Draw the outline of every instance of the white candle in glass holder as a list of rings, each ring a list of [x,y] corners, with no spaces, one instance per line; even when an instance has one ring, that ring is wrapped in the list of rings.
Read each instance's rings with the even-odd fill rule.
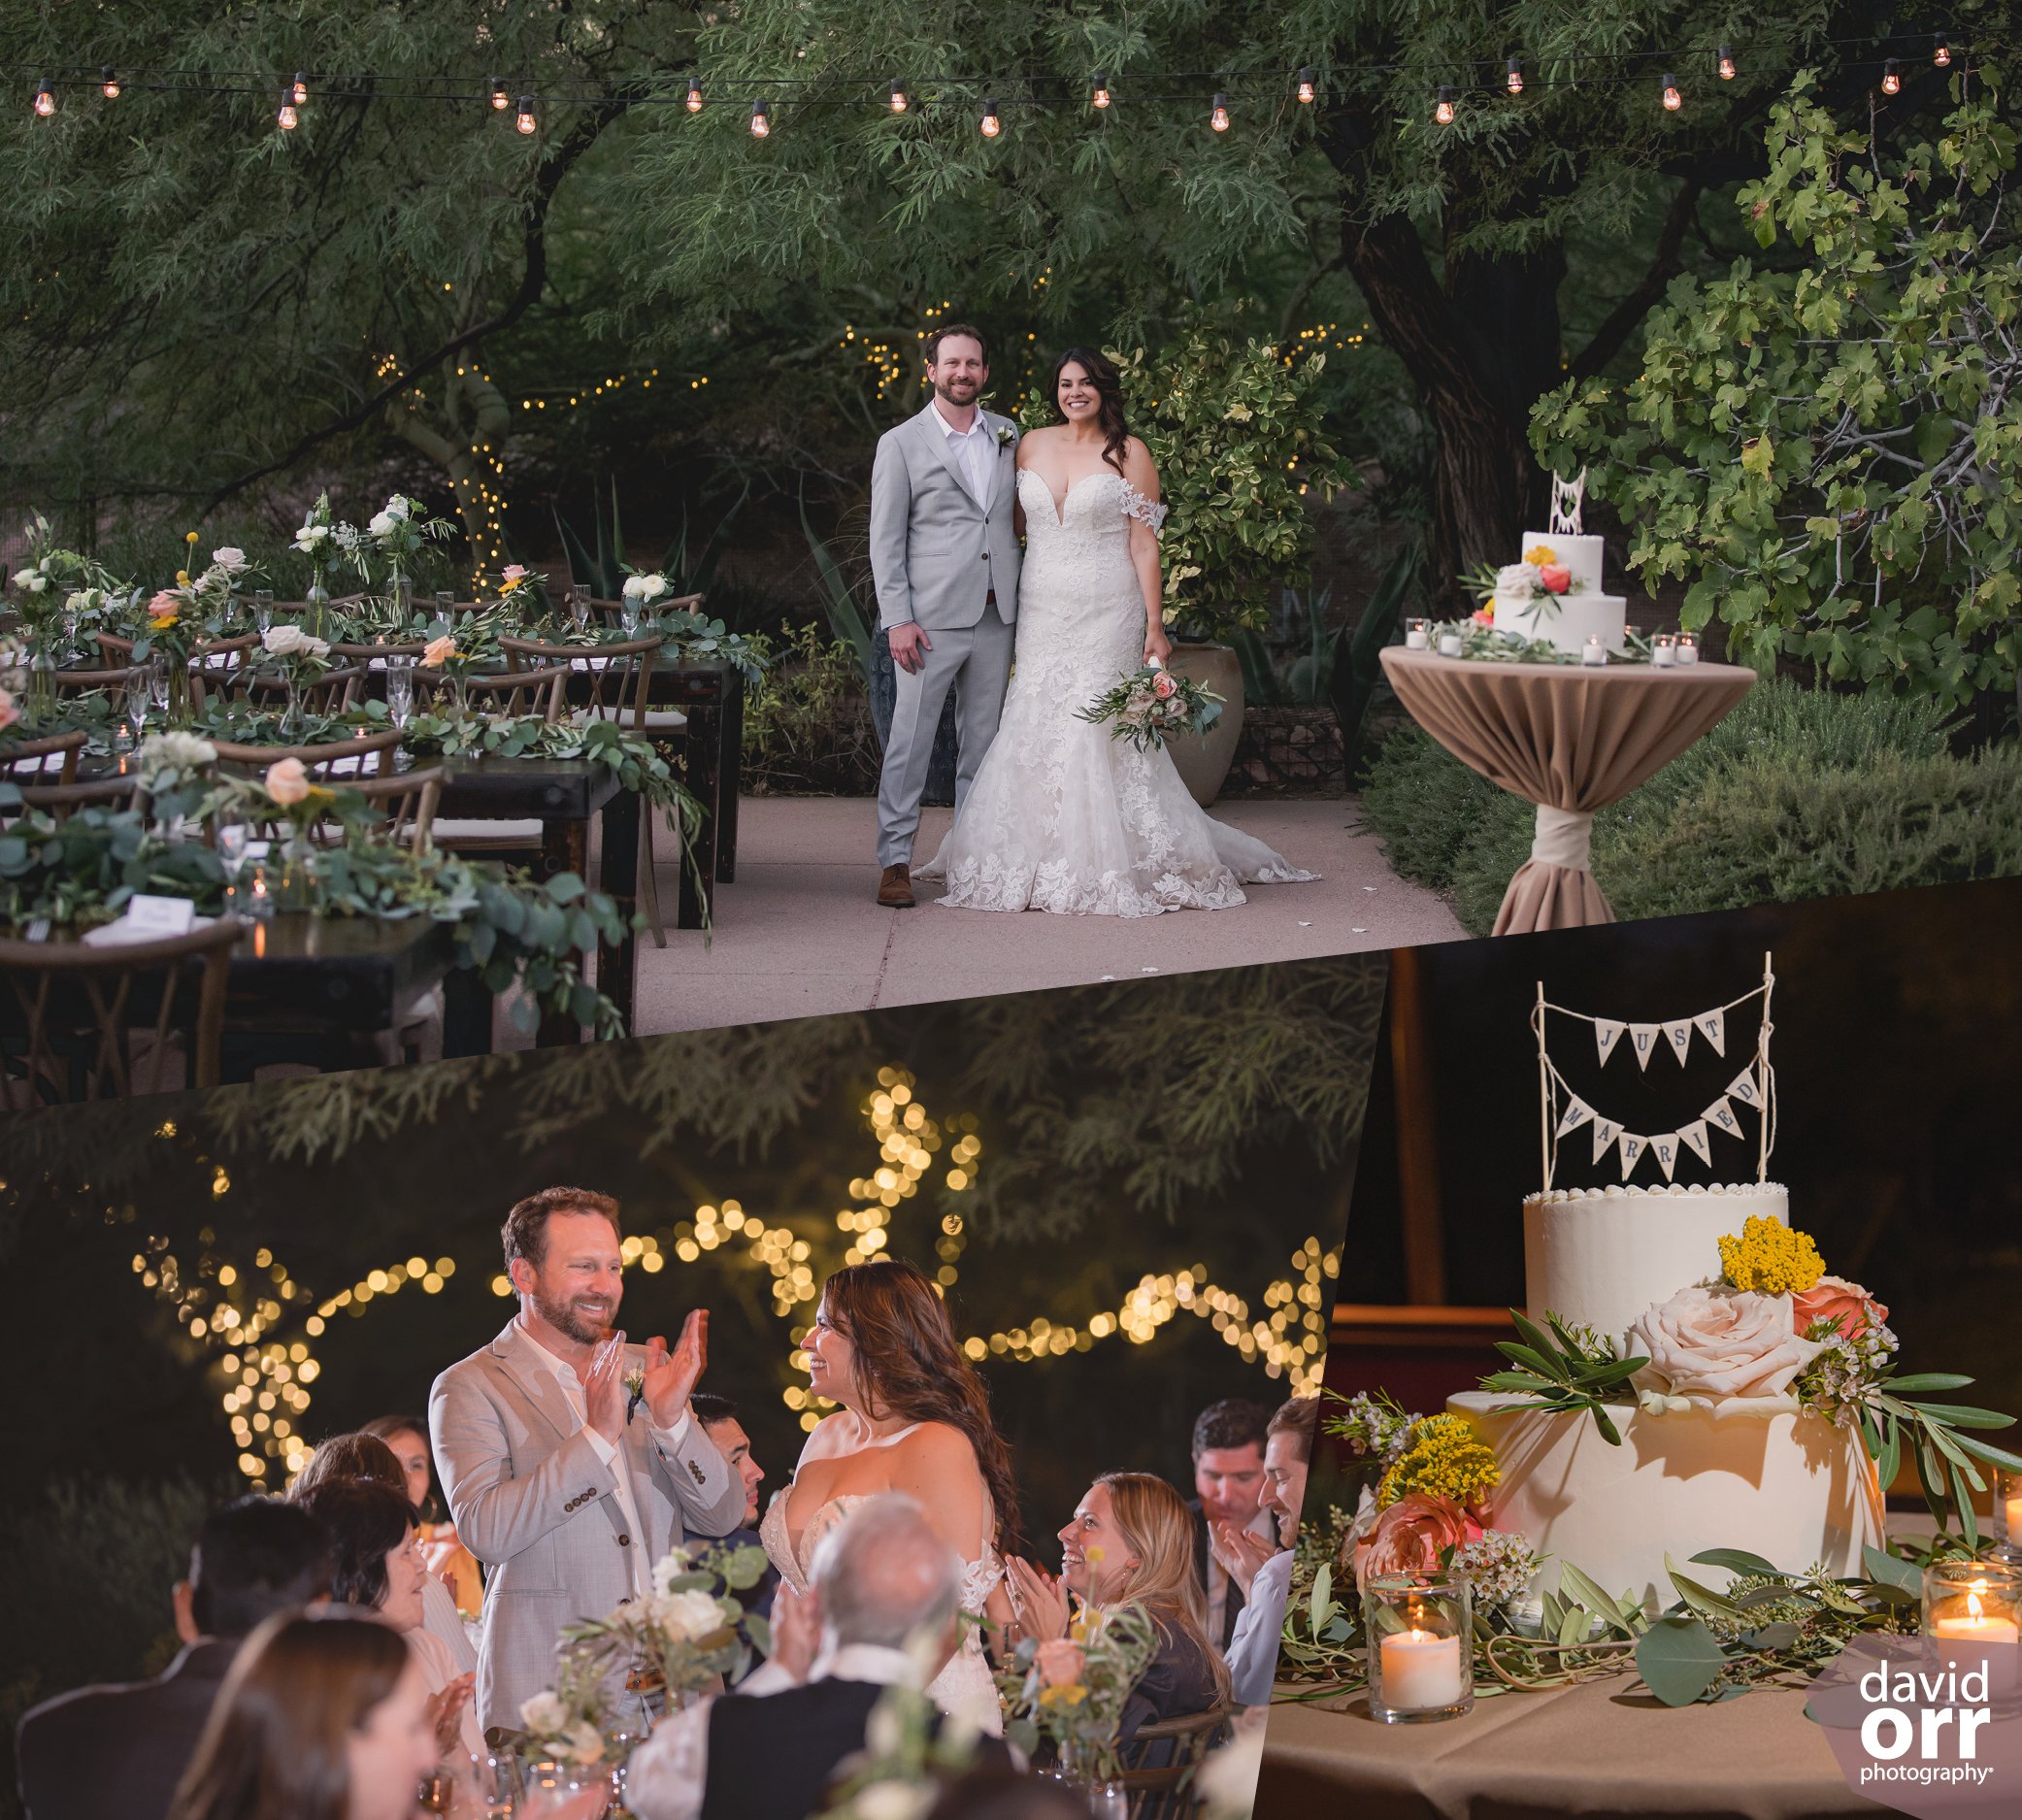
[[[1406,644],[1408,649],[1416,650],[1426,650],[1430,644],[1427,622],[1421,618],[1414,618],[1407,621]]]
[[[1676,645],[1676,660],[1679,665],[1693,665],[1699,661],[1699,649],[1695,636],[1688,633],[1679,633]]]
[[[1462,1678],[1461,1638],[1412,1629],[1383,1637],[1380,1645],[1380,1696],[1383,1705],[1393,1709],[1433,1709],[1456,1704],[1466,1692]]]
[[[1439,641],[1439,652],[1443,656],[1458,656],[1461,650],[1462,641],[1460,634],[1454,631],[1442,631]]]
[[[2009,1491],[2005,1500],[2005,1539],[2009,1543],[2022,1546],[2022,1484]]]
[[[1583,665],[1596,666],[1605,665],[1607,661],[1607,651],[1598,636],[1590,636],[1583,646],[1581,653],[1581,661]]]
[[[1673,667],[1678,658],[1675,641],[1671,635],[1659,633],[1653,640],[1651,656],[1654,667]]]

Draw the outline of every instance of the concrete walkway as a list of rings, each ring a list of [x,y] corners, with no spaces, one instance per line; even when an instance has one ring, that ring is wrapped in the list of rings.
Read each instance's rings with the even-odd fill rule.
[[[641,1035],[1316,956],[1464,938],[1465,933],[1444,902],[1390,872],[1353,799],[1234,802],[1216,805],[1215,816],[1263,840],[1322,880],[1250,887],[1246,906],[1217,912],[1183,911],[1138,919],[945,910],[932,901],[939,887],[922,887],[917,909],[894,912],[876,905],[875,802],[856,798],[747,798],[742,803],[737,882],[719,888],[713,945],[698,933],[669,930],[665,950],[641,936],[637,1033]],[[946,831],[950,811],[928,810],[918,850],[931,855]],[[671,916],[677,880],[663,842],[658,872],[662,901]]]

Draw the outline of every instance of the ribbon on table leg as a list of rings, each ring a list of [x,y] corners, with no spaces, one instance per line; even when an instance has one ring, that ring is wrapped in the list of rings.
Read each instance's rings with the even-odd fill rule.
[[[1532,855],[1512,878],[1492,932],[1497,935],[1583,926],[1610,922],[1614,915],[1589,868],[1593,812],[1538,805]]]
[[[1594,816],[1590,811],[1561,810],[1545,804],[1537,807],[1535,835],[1531,858],[1534,862],[1590,873],[1591,838]]]

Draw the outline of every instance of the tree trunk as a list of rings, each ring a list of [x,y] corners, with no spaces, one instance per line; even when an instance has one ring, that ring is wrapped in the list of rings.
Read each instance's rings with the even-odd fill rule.
[[[1456,578],[1481,564],[1514,561],[1526,515],[1541,509],[1545,488],[1527,436],[1529,406],[1560,379],[1556,291],[1565,267],[1561,250],[1492,259],[1470,255],[1453,259],[1443,285],[1427,258],[1415,227],[1404,216],[1392,216],[1365,227],[1344,223],[1343,253],[1380,339],[1403,360],[1417,387],[1436,439],[1432,477],[1434,588],[1449,612],[1467,602]]]

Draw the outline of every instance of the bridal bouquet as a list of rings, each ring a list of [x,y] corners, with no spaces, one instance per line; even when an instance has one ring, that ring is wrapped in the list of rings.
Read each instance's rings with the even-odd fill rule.
[[[1006,1737],[1030,1755],[1041,1739],[1051,1741],[1059,1762],[1076,1777],[1100,1782],[1118,1775],[1117,1741],[1125,1702],[1157,1654],[1159,1638],[1152,1620],[1140,1605],[1127,1605],[1110,1608],[1082,1607],[1073,1619],[1067,1638],[1022,1640],[998,1682],[1008,1718]]]
[[[1111,723],[1110,738],[1129,740],[1141,752],[1162,748],[1170,738],[1206,733],[1220,716],[1223,699],[1198,683],[1154,664],[1120,681],[1077,716],[1094,724]]]
[[[769,1649],[769,1628],[743,1608],[734,1594],[758,1583],[767,1562],[761,1549],[716,1545],[692,1556],[677,1551],[655,1564],[652,1594],[621,1604],[609,1617],[565,1627],[556,1651],[556,1686],[524,1702],[520,1718],[538,1747],[559,1760],[583,1766],[622,1760],[646,1732],[647,1702],[711,1690],[739,1671],[754,1649]]]

